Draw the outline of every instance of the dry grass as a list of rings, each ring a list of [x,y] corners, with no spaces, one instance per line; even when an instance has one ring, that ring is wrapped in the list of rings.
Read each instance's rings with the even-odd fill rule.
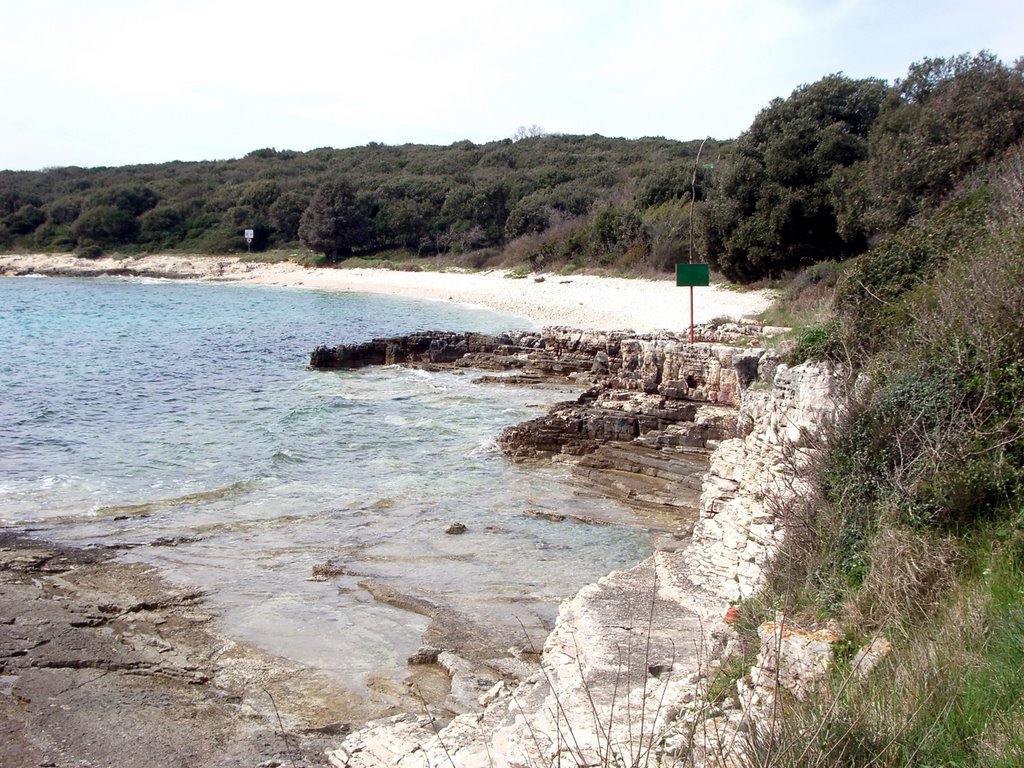
[[[867,549],[869,568],[862,588],[847,608],[845,623],[865,629],[888,626],[893,617],[903,617],[912,624],[918,624],[934,612],[941,597],[954,582],[959,568],[964,562],[961,545],[954,538],[894,527],[885,527],[873,538]]]

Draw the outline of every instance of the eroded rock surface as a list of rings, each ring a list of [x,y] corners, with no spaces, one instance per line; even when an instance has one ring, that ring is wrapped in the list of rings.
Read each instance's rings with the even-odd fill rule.
[[[360,713],[346,708],[346,695],[329,679],[220,636],[199,592],[166,584],[150,567],[114,562],[105,550],[62,547],[0,532],[0,766],[100,766],[192,766],[325,765],[324,752]]]

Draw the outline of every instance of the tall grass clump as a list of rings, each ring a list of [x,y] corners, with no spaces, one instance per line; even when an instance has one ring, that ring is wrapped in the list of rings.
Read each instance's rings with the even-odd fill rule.
[[[1008,558],[1003,550],[975,553],[974,563],[986,566],[961,578],[927,619],[869,676],[859,676],[850,665],[837,665],[829,686],[813,699],[790,710],[771,741],[764,737],[754,739],[750,765],[789,768],[872,766],[880,768],[911,766],[986,766],[1008,768],[1024,764],[1024,697],[1019,690],[1024,662],[1024,574],[1020,557]]]
[[[773,285],[777,296],[771,307],[761,313],[760,320],[766,325],[785,327],[791,330],[771,339],[770,344],[780,350],[788,364],[797,365],[809,359],[825,359],[834,356],[835,330],[832,309],[835,291],[845,266],[842,262],[824,261],[815,264]]]

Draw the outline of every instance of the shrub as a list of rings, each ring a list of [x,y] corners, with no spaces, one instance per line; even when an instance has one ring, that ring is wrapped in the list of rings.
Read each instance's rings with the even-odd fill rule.
[[[992,201],[991,187],[983,186],[955,198],[936,215],[922,219],[859,258],[846,269],[836,289],[834,309],[841,323],[844,346],[860,361],[894,343],[910,324],[904,298],[939,272],[952,257],[968,258],[968,249],[974,247],[976,238],[983,232]]]
[[[45,221],[47,217],[44,211],[35,205],[27,204],[3,219],[1,224],[13,235],[25,235],[33,232]]]
[[[89,241],[103,245],[117,245],[132,242],[136,238],[139,228],[138,219],[128,211],[112,205],[101,205],[85,210],[75,222],[74,232],[79,241]]]
[[[144,213],[139,220],[139,240],[143,242],[158,244],[162,246],[171,247],[181,239],[185,217],[184,211],[179,206],[159,206]]]
[[[843,270],[837,300],[840,310],[833,325],[806,329],[794,362],[815,347],[838,359],[852,350],[861,378],[852,389],[856,393],[836,427],[824,435],[806,502],[787,510],[789,537],[778,565],[786,583],[803,585],[804,596],[796,601],[816,604],[833,614],[853,609],[879,622],[883,613],[874,604],[901,605],[893,622],[920,621],[910,597],[917,590],[944,584],[956,561],[951,540],[964,540],[991,521],[1019,514],[1019,496],[1024,487],[1024,191],[1012,185],[980,187]],[[907,571],[899,572],[900,552],[915,549],[925,562],[906,560]]]
[[[797,333],[795,344],[785,356],[786,363],[792,366],[800,364],[809,360],[819,361],[833,358],[837,356],[837,352],[835,348],[834,325],[814,325],[800,329]]]
[[[988,51],[972,56],[965,54],[949,58],[928,58],[911,66],[906,77],[896,83],[870,135],[870,156],[863,179],[867,187],[868,225],[875,231],[892,232],[920,212],[937,205],[982,164],[996,158],[1024,138],[1024,69],[1007,67]]]
[[[865,244],[861,233],[849,228],[840,233],[836,192],[844,187],[836,176],[867,156],[868,132],[880,108],[886,89],[879,79],[853,80],[832,74],[815,83],[797,88],[787,100],[777,99],[758,114],[750,128],[736,142],[733,155],[707,204],[705,229],[709,261],[730,279],[748,283],[766,277],[774,277],[821,260],[839,258],[861,251]]]
[[[158,196],[152,189],[143,185],[132,185],[104,190],[94,195],[89,201],[89,205],[93,207],[114,207],[134,217],[154,207],[158,201]]]
[[[98,258],[103,255],[103,251],[102,247],[94,243],[80,243],[75,252],[77,256],[84,258]]]
[[[643,213],[642,222],[650,241],[648,264],[655,272],[672,272],[676,263],[687,261],[690,255],[690,204],[677,200],[673,200],[651,208]]]

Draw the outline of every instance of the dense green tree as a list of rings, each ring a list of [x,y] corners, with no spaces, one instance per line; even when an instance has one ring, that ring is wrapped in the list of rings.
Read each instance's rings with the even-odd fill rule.
[[[522,235],[542,232],[547,228],[551,219],[552,209],[546,201],[546,195],[542,193],[533,193],[522,198],[513,206],[506,220],[505,229],[505,240],[511,240]]]
[[[838,223],[837,175],[867,156],[868,132],[877,116],[887,87],[877,79],[852,80],[840,75],[830,75],[815,83],[796,89],[787,100],[777,99],[758,114],[750,128],[737,141],[704,220],[708,259],[730,278],[745,281],[773,275],[818,261],[848,255],[863,246],[862,232],[840,233]]]
[[[371,236],[375,246],[416,248],[440,228],[440,212],[447,189],[441,180],[402,173],[389,176],[379,184],[373,194]]]
[[[5,217],[2,221],[3,226],[13,235],[22,235],[34,232],[47,218],[46,213],[36,205],[26,204],[13,213]]]
[[[273,202],[268,211],[269,221],[283,241],[288,242],[297,240],[301,218],[309,203],[309,196],[296,190],[292,190],[282,194]]]
[[[62,198],[49,206],[47,210],[47,215],[50,222],[57,225],[64,225],[73,223],[81,211],[81,205],[78,200],[65,198]]]
[[[110,206],[115,207],[135,217],[154,207],[158,201],[158,195],[146,185],[134,185],[105,190],[96,193],[88,202],[90,207],[97,207]]]
[[[82,213],[76,221],[73,229],[76,237],[81,245],[98,245],[102,247],[127,244],[134,241],[139,231],[139,220],[128,211],[113,205],[100,205],[88,209]]]
[[[906,77],[895,84],[871,133],[869,160],[857,180],[860,196],[854,202],[860,205],[867,229],[883,233],[893,232],[917,213],[937,205],[968,175],[985,162],[997,158],[1024,137],[1024,63],[1010,69],[988,52],[972,56],[965,54],[956,57],[926,59],[911,66]]]
[[[689,199],[692,191],[693,169],[689,169],[680,165],[676,165],[660,169],[643,180],[636,196],[636,204],[639,209],[645,209],[660,205],[669,201],[684,198]],[[698,169],[698,181],[703,177],[704,169]],[[698,199],[703,196],[698,186]]]
[[[171,246],[179,240],[182,233],[182,226],[185,220],[185,212],[178,206],[158,206],[144,213],[139,219],[140,230],[139,235],[140,241],[163,246]]]
[[[323,182],[313,195],[301,219],[298,234],[303,245],[315,252],[323,254],[332,262],[352,252],[353,248],[365,245],[368,235],[368,218],[364,209],[357,202],[354,188],[348,181],[340,177],[332,177]]]
[[[23,207],[27,205],[37,206],[42,206],[42,200],[37,196],[26,191],[15,189],[0,189],[0,217],[5,217],[15,213]]]
[[[551,207],[567,216],[580,216],[586,214],[600,195],[598,187],[583,182],[571,181],[556,186],[547,193],[546,197]]]
[[[448,225],[451,232],[456,235],[478,227],[483,233],[483,242],[487,244],[497,244],[503,241],[505,225],[509,212],[509,199],[508,190],[505,183],[501,180],[483,184],[472,183],[453,188],[446,197],[441,210],[441,217]]]
[[[591,226],[595,239],[600,245],[605,247],[626,245],[636,241],[643,234],[643,225],[635,210],[610,206],[600,210],[593,218]]]
[[[238,200],[238,204],[247,206],[262,213],[266,213],[280,195],[281,191],[278,183],[272,180],[262,180],[250,184],[244,189]]]
[[[433,222],[437,216],[436,207],[427,202],[407,197],[400,197],[379,202],[373,218],[373,234],[376,241],[381,247],[391,246],[408,247],[415,247],[423,236],[431,231]]]

